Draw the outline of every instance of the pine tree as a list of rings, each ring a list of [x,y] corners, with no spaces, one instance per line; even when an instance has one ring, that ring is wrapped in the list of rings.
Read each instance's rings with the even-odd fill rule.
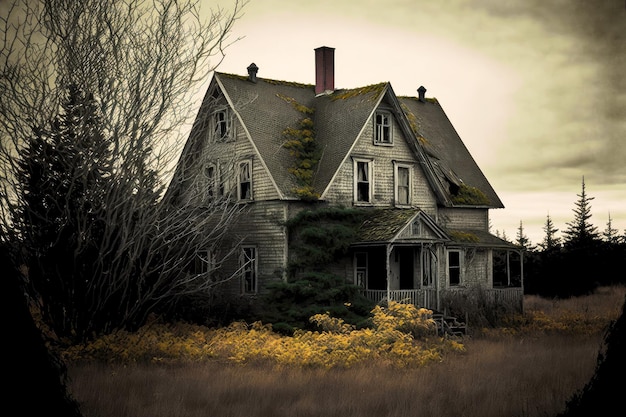
[[[541,248],[545,251],[556,248],[560,247],[560,243],[561,239],[555,235],[559,229],[555,228],[554,224],[549,214],[548,213],[545,224],[543,228],[546,234],[543,241],[539,244]]]
[[[610,244],[616,244],[620,241],[619,240],[618,230],[613,228],[612,225],[612,219],[609,211],[608,217],[608,221],[606,225],[606,229],[604,230],[602,234],[604,241]]]
[[[595,198],[587,196],[584,177],[583,175],[582,182],[582,189],[581,193],[576,195],[580,198],[575,204],[576,206],[573,210],[575,214],[574,220],[566,224],[569,227],[564,231],[565,237],[565,245],[569,247],[584,247],[595,244],[599,237],[597,229],[590,221],[592,215],[590,202]]]
[[[523,224],[521,220],[517,231],[516,240],[516,244],[522,247],[526,250],[532,251],[534,249],[529,239],[524,233]]]
[[[112,164],[112,148],[102,132],[97,103],[91,95],[80,90],[74,86],[70,86],[60,114],[47,129],[36,129],[19,161],[19,178],[22,185],[19,208],[15,222],[21,234],[24,252],[28,257],[29,278],[42,301],[43,313],[59,335],[66,336],[84,327],[85,307],[88,297],[88,280],[95,276],[96,261],[105,225],[103,212],[106,208],[106,191]]]

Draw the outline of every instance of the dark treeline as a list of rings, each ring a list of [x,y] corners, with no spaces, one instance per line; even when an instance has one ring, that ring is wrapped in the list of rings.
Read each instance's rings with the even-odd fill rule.
[[[573,209],[574,219],[568,223],[562,238],[556,235],[559,230],[555,228],[552,219],[548,215],[543,229],[545,233],[544,239],[536,246],[532,245],[528,238],[524,235],[523,226],[521,222],[517,234],[516,243],[524,248],[524,279],[525,293],[562,298],[587,294],[599,286],[618,284],[626,284],[626,273],[623,268],[626,263],[626,232],[622,234],[612,226],[612,221],[610,217],[605,229],[601,232],[589,221],[592,215],[590,201],[594,199],[586,194],[584,177],[581,191]]]

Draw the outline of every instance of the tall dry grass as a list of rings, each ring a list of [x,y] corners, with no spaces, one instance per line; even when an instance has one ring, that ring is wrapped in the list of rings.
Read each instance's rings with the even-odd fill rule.
[[[598,328],[596,332],[588,333],[556,331],[487,333],[484,337],[466,339],[466,353],[448,356],[440,363],[412,370],[398,370],[376,364],[366,367],[333,370],[278,368],[267,365],[240,366],[213,361],[201,364],[165,365],[137,365],[69,364],[72,394],[81,403],[85,417],[161,417],[230,416],[235,417],[332,416],[410,416],[453,417],[552,416],[561,411],[572,394],[583,387],[593,373],[603,337],[602,329]],[[548,300],[537,297],[527,297],[526,310],[529,317],[562,319],[576,315],[573,320],[579,320],[581,311],[589,318],[601,318],[592,323],[608,323],[618,315],[626,293],[625,287],[603,288],[594,295],[565,300]]]

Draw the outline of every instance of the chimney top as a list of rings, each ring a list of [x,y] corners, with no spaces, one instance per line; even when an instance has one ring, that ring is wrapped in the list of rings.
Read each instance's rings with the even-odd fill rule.
[[[323,46],[324,47],[315,48],[315,73],[316,77],[315,90],[316,95],[327,93],[332,93],[334,90],[334,48]]]
[[[417,90],[417,91],[419,95],[419,101],[424,102],[425,102],[425,92],[427,91],[425,87],[424,86],[420,86]]]
[[[251,63],[247,68],[248,74],[248,80],[254,83],[258,82],[257,81],[257,77],[258,68],[255,63]]]

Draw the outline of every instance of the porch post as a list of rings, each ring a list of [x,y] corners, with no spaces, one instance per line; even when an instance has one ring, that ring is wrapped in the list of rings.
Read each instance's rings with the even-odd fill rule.
[[[391,248],[391,244],[387,244],[386,247],[386,254],[385,263],[386,273],[387,295],[387,299],[389,305],[390,297],[390,280],[391,276],[390,271],[390,260]]]

